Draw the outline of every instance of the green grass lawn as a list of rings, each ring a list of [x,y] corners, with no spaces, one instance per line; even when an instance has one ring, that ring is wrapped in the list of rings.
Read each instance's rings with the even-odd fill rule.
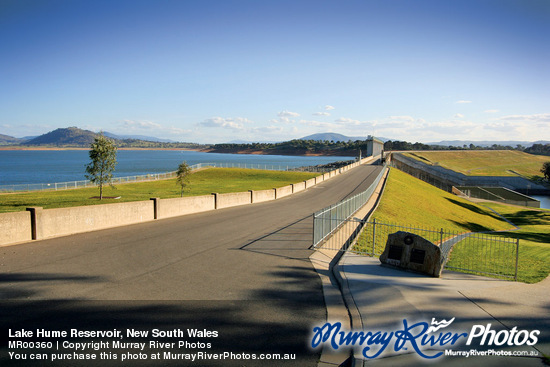
[[[513,228],[505,221],[489,209],[448,193],[398,170],[399,169],[392,168],[380,203],[374,215],[377,221],[425,228],[438,229],[442,228],[456,232],[485,231],[505,230]]]
[[[519,263],[519,280],[530,283],[538,282],[548,276],[550,272],[550,210],[538,209],[514,206],[490,202],[483,204],[490,207],[498,212],[513,223],[520,227],[520,230],[509,232],[501,235],[511,238],[520,238]]]
[[[436,188],[392,167],[380,204],[373,215],[377,222],[430,230],[418,233],[435,243],[439,242],[438,229],[457,233],[495,231],[506,231],[494,236],[516,239],[520,238],[518,280],[529,283],[538,282],[550,274],[550,211],[493,203],[473,203]],[[490,268],[498,269],[515,265],[515,257],[498,259],[494,256],[486,256],[487,249],[472,242],[465,252],[457,245],[451,257],[457,263],[480,262],[485,261]],[[367,226],[358,242],[358,247],[371,253],[370,240],[372,235],[371,226]],[[517,230],[488,208],[490,207],[521,228]],[[385,231],[385,226],[377,226],[377,232]],[[388,233],[398,231],[393,227],[388,227]],[[505,248],[514,246],[506,244],[500,248]],[[379,248],[377,252],[384,250]]]
[[[544,162],[550,161],[549,157],[534,155],[518,151],[477,151],[449,151],[417,152],[405,153],[405,155],[431,165],[437,165],[466,175],[479,176],[514,176],[518,174],[535,179],[542,177],[540,170]]]
[[[11,194],[0,194],[0,212],[9,212],[25,210],[26,207],[38,206],[46,209],[54,208],[103,204],[108,203],[147,200],[153,197],[172,198],[180,196],[180,188],[176,183],[176,179],[169,179],[148,182],[121,184],[114,189],[109,187],[104,188],[104,196],[120,196],[120,199],[109,199],[99,200],[90,198],[99,195],[99,188],[88,188],[58,191],[34,192]],[[197,171],[191,174],[188,189],[184,192],[184,196],[208,195],[214,192],[222,193],[269,189],[303,181],[319,175],[318,173],[273,171],[230,168],[211,168]]]

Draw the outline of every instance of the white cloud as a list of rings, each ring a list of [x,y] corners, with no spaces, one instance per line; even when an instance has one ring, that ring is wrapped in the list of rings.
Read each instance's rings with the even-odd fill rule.
[[[284,133],[284,129],[283,127],[270,125],[271,126],[260,127],[256,127],[252,129],[251,130],[252,133],[271,134],[277,134]]]
[[[513,115],[503,116],[499,118],[500,120],[511,121],[522,121],[526,122],[545,123],[550,123],[550,113],[543,113],[543,114],[521,115]]]
[[[461,100],[454,102],[457,104],[465,104],[472,103],[472,101],[466,100]]]
[[[318,116],[330,116],[330,113],[326,112],[316,112],[314,113],[313,114],[313,115]]]
[[[411,116],[404,115],[402,116],[390,116],[389,119],[392,120],[396,120],[406,122],[414,122],[415,120],[415,118]]]
[[[496,109],[489,109],[491,110],[486,110],[483,112],[488,113],[496,113],[500,111]]]
[[[300,116],[300,114],[295,112],[287,111],[289,110],[285,110],[278,113],[279,118],[280,117],[287,117],[285,118],[292,117],[296,117]]]
[[[463,114],[457,113],[454,115],[454,118],[464,118],[465,116]]]
[[[327,105],[323,108],[326,110],[333,110],[336,108],[330,105]]]
[[[318,127],[326,129],[334,129],[338,127],[340,125],[334,123],[317,121],[313,120],[300,120],[299,123],[307,126]]]
[[[338,124],[343,125],[351,125],[356,126],[360,125],[364,123],[359,120],[357,120],[349,118],[343,117],[341,117],[337,119],[334,121]]]
[[[248,123],[252,122],[245,118],[232,118],[212,117],[200,123],[201,126],[207,127],[222,128],[236,130],[244,130],[244,123]]]
[[[139,121],[129,120],[125,120],[122,122],[122,126],[126,129],[131,131],[138,130],[155,130],[162,129],[162,125],[158,123],[150,121]]]

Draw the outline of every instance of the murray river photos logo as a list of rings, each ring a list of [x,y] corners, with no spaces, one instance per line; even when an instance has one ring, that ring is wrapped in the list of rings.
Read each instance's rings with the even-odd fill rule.
[[[314,327],[311,345],[314,349],[321,345],[327,345],[335,350],[348,346],[362,346],[362,354],[364,358],[373,359],[379,357],[383,352],[392,348],[394,352],[407,351],[412,350],[422,357],[428,359],[434,359],[442,356],[444,351],[433,351],[434,348],[444,347],[449,348],[464,343],[468,346],[474,345],[485,346],[534,346],[538,341],[539,330],[518,330],[516,326],[510,330],[506,329],[497,331],[492,329],[491,324],[473,326],[469,333],[463,332],[455,332],[446,330],[456,319],[437,321],[433,318],[431,324],[425,321],[412,324],[403,318],[403,329],[388,331],[344,331],[340,322],[332,323],[327,323],[320,327]],[[424,351],[429,348],[429,352]]]

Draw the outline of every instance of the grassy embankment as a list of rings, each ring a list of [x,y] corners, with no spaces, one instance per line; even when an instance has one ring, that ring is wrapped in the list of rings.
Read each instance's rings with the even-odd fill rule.
[[[176,183],[175,178],[155,181],[136,183],[118,184],[115,189],[108,187],[104,188],[104,196],[120,196],[120,199],[90,199],[94,196],[98,196],[99,192],[98,188],[87,188],[59,191],[35,192],[0,195],[0,212],[9,212],[25,210],[26,207],[36,206],[46,208],[44,209],[134,201],[148,200],[152,197],[169,198],[180,197],[180,188]],[[315,177],[319,173],[270,171],[246,169],[226,168],[210,168],[192,173],[190,177],[189,189],[184,192],[184,196],[208,195],[214,192],[222,193],[269,189],[303,181]]]
[[[549,157],[534,155],[518,151],[435,151],[431,152],[425,151],[417,152],[405,153],[405,155],[431,165],[437,165],[466,175],[477,176],[515,176],[518,174],[536,180],[542,177],[540,170],[544,162],[550,161]]]
[[[515,231],[505,232],[498,235],[510,238],[520,238],[519,263],[518,277],[520,281],[531,283],[537,282],[545,278],[550,272],[550,245],[548,240],[550,236],[550,210],[534,210],[530,208],[491,203],[476,204],[436,188],[424,182],[395,169],[391,169],[385,190],[379,206],[372,217],[378,222],[420,228],[443,229],[460,233],[469,232],[510,230],[514,228],[484,205],[491,207],[522,229]],[[363,247],[370,233],[366,230],[359,241],[359,245]],[[459,256],[468,256],[482,258],[480,253],[469,253]],[[453,255],[459,255],[457,250]]]

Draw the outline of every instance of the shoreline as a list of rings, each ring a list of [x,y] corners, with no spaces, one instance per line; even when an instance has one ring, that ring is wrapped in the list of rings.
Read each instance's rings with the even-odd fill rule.
[[[54,151],[77,150],[90,150],[89,148],[79,147],[24,147],[4,146],[0,146],[0,151]],[[173,151],[202,151],[201,149],[181,148],[131,148],[123,147],[116,150],[150,150]]]
[[[137,147],[133,148],[127,147],[119,148],[117,150],[130,151],[193,151],[207,153],[254,155],[267,155],[290,156],[315,157],[353,157],[353,155],[332,154],[332,152],[320,153],[313,153],[275,152],[256,150],[223,151],[217,151],[213,149],[183,148],[141,148]],[[0,151],[54,151],[89,150],[89,148],[81,147],[45,147],[35,146],[31,147],[9,146],[0,146]]]

